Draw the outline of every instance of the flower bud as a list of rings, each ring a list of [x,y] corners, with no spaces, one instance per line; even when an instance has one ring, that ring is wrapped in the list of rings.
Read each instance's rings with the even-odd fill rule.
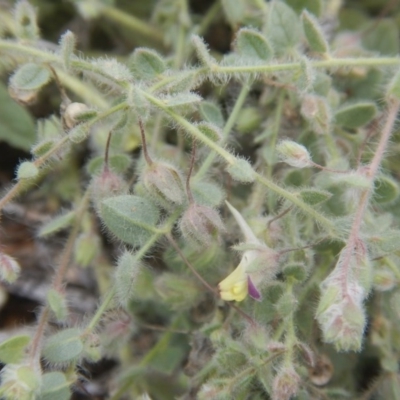
[[[171,202],[177,204],[182,204],[185,199],[184,187],[180,171],[173,166],[165,162],[154,162],[153,164],[147,165],[142,175],[142,180],[145,187],[148,192],[153,195],[164,205]]]
[[[17,279],[20,272],[20,267],[18,263],[11,257],[6,254],[0,252],[0,279],[8,283],[13,283]]]
[[[283,161],[292,166],[298,168],[302,168],[310,166],[311,162],[311,158],[309,153],[307,149],[303,146],[292,141],[288,140],[283,140],[277,145],[277,150],[281,157]]]
[[[99,204],[102,200],[116,195],[125,193],[127,186],[125,182],[121,177],[109,170],[110,169],[105,168],[100,175],[94,177],[91,184],[93,189],[92,192],[92,197],[95,204]]]
[[[83,114],[85,114],[89,109],[86,104],[77,102],[72,102],[74,103],[71,103],[67,106],[63,115],[63,122],[65,126],[68,130],[76,126],[81,120],[79,117]]]
[[[187,240],[199,246],[210,246],[215,239],[219,239],[219,232],[225,230],[223,223],[217,211],[209,207],[196,204],[197,203],[192,203],[183,215],[180,221],[179,226],[183,236]]]
[[[299,388],[300,381],[300,377],[297,373],[292,366],[282,368],[279,372],[278,372],[273,381],[273,394],[272,396],[273,400],[289,400],[298,392]]]

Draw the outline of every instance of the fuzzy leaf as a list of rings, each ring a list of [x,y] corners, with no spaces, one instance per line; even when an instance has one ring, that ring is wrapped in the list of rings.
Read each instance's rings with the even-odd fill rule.
[[[61,36],[60,43],[60,52],[64,65],[64,66],[67,70],[70,66],[72,56],[75,49],[76,43],[76,39],[75,34],[68,30]]]
[[[286,4],[284,2],[275,0],[270,5],[267,21],[267,36],[271,41],[276,52],[280,53],[284,53],[287,49],[292,48],[297,44],[301,37],[301,27],[299,19],[295,12]]]
[[[131,62],[134,70],[140,79],[151,79],[156,77],[161,74],[166,70],[166,66],[165,62],[159,54],[155,51],[150,49],[144,48],[136,48],[131,58]]]
[[[300,282],[305,280],[307,276],[307,274],[304,265],[300,263],[293,263],[285,266],[284,266],[282,271],[286,278],[293,278]]]
[[[332,194],[326,191],[314,189],[305,189],[300,192],[301,199],[306,203],[311,205],[315,205],[325,201],[329,199],[332,195]]]
[[[53,312],[55,316],[58,321],[63,321],[67,318],[68,310],[66,302],[65,295],[62,294],[54,289],[50,289],[47,293],[47,301],[50,308]]]
[[[387,93],[389,96],[393,96],[397,99],[400,100],[400,69],[399,69],[390,82],[387,89]]]
[[[18,90],[22,90],[27,91],[37,90],[48,83],[51,77],[49,69],[44,67],[41,65],[33,63],[27,63],[19,68],[12,76],[10,79],[10,85],[14,88]]]
[[[75,211],[70,211],[66,213],[56,217],[51,220],[43,225],[40,229],[38,233],[39,237],[44,237],[55,233],[70,226],[72,223],[74,219],[75,215]]]
[[[217,64],[216,60],[211,56],[207,47],[203,39],[196,35],[192,35],[192,43],[195,49],[197,56],[202,64],[205,66],[211,67],[213,65]]]
[[[125,251],[119,258],[117,264],[115,275],[115,282],[117,289],[117,296],[121,304],[126,307],[131,299],[135,296],[136,288],[137,285],[135,285],[138,274],[142,268],[142,266],[140,262],[135,255],[127,251]]]
[[[10,97],[5,86],[0,83],[0,140],[3,140],[13,147],[27,151],[29,150],[35,141],[35,126],[32,118],[28,112]]]
[[[378,52],[382,55],[394,55],[398,54],[399,50],[400,41],[399,40],[399,30],[396,22],[392,19],[381,19],[377,25],[373,21],[371,27],[374,29],[366,29],[364,35],[362,35],[362,42],[365,48],[374,52]]]
[[[399,193],[399,187],[397,182],[393,179],[387,176],[381,175],[375,182],[375,189],[373,199],[375,201],[378,203],[386,203],[390,202],[394,200],[398,197]]]
[[[191,187],[195,201],[199,204],[212,207],[219,207],[226,197],[224,190],[218,185],[212,182],[204,181],[192,180]]]
[[[337,110],[335,116],[336,123],[347,128],[357,128],[370,122],[375,116],[377,112],[377,108],[375,104],[371,102],[360,102],[355,104],[346,105]]]
[[[79,357],[83,353],[84,346],[80,337],[81,331],[76,328],[72,328],[68,329],[62,330],[48,338],[43,349],[43,355],[46,359],[48,361],[52,363],[60,363],[71,362]]]
[[[244,159],[237,158],[234,163],[228,166],[226,170],[231,176],[235,181],[246,183],[252,183],[255,179],[255,174],[253,169],[249,162]]]
[[[302,16],[303,27],[310,49],[316,52],[325,53],[327,52],[329,48],[323,32],[321,27],[317,19],[313,15],[306,11],[303,11]]]
[[[273,54],[271,47],[266,38],[259,32],[253,29],[246,28],[242,28],[237,34],[236,43],[237,50],[240,55],[246,58],[250,58],[256,60],[260,60],[265,61],[271,58]]]
[[[39,171],[39,170],[34,163],[26,161],[20,164],[17,170],[17,178],[18,180],[23,179],[27,179],[34,178],[38,175]]]
[[[0,345],[0,362],[7,364],[17,364],[21,362],[24,356],[24,351],[25,347],[29,344],[30,340],[30,335],[18,335],[10,338],[10,339],[3,341]]]
[[[194,93],[190,92],[185,92],[187,93],[179,93],[175,95],[169,95],[162,98],[162,100],[167,107],[171,108],[185,106],[194,104],[199,103],[202,99],[200,96]]]
[[[208,122],[214,124],[220,128],[224,127],[225,120],[219,107],[216,105],[212,103],[207,101],[204,101],[200,104],[199,109],[200,113],[203,118]]]
[[[147,241],[151,236],[159,219],[159,212],[158,208],[147,200],[138,196],[130,195],[123,195],[104,200],[101,204],[100,215],[107,228],[119,239],[131,245],[140,245]]]
[[[71,392],[69,388],[70,384],[63,373],[56,371],[43,374],[42,379],[41,392],[38,400],[69,400],[71,396]]]

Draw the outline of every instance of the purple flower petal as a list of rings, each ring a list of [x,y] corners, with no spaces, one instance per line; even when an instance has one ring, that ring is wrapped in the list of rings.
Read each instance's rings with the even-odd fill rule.
[[[248,294],[254,299],[258,301],[261,301],[261,294],[252,281],[249,275],[248,278]]]

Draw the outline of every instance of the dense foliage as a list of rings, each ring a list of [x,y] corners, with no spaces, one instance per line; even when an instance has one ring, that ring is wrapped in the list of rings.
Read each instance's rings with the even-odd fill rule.
[[[62,250],[47,256],[53,268],[35,323],[16,332],[7,330],[0,346],[2,369],[0,395],[6,400],[87,398],[138,399],[365,399],[400,399],[398,370],[400,325],[399,135],[396,125],[400,102],[399,36],[400,6],[395,1],[285,0],[146,1],[74,0],[69,2],[25,1],[0,3],[0,69],[5,83],[0,85],[0,138],[4,148],[21,150],[13,182],[5,185],[0,202],[1,222],[12,217],[17,201],[27,211],[40,207],[52,216],[32,233],[33,242],[51,246],[63,241]],[[25,279],[24,264],[3,245],[0,249],[0,275],[6,292]],[[71,276],[87,278],[98,302],[83,313],[75,312]],[[87,375],[97,366],[103,365],[101,382]]]

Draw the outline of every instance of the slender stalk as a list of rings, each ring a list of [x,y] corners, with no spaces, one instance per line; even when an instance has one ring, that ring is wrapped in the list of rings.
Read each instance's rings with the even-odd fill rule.
[[[362,192],[358,203],[358,207],[354,218],[349,236],[346,244],[345,253],[343,256],[343,262],[341,265],[341,282],[344,293],[344,295],[348,295],[348,287],[350,272],[351,262],[350,262],[357,244],[360,239],[360,232],[365,213],[368,207],[371,194],[373,190],[373,183],[376,177],[392,132],[400,106],[400,102],[397,100],[391,103],[388,108],[387,119],[382,131],[381,137],[371,162],[367,169],[366,174],[370,181],[370,187]]]

